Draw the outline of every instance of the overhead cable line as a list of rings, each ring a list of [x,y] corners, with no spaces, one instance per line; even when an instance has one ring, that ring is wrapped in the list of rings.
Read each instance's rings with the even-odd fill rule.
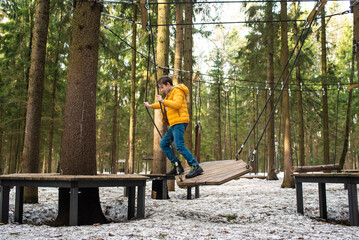
[[[146,56],[142,53],[138,51],[130,44],[123,39],[117,34],[107,26],[103,24],[102,24],[105,29],[109,30],[109,31],[123,42],[132,49],[136,51],[136,53],[140,55],[141,57],[146,59],[147,61],[147,56]]]
[[[133,20],[123,18],[115,16],[105,13],[102,12],[101,14],[108,17],[113,18],[124,21],[126,21],[126,22],[134,24],[134,23],[138,25],[142,25],[141,23],[133,21]]]
[[[114,31],[104,24],[102,24],[104,28],[108,30],[121,41],[126,45],[132,49],[143,58],[147,60],[148,60],[148,57],[144,54],[140,52],[131,45],[117,34]],[[254,81],[245,79],[241,79],[230,77],[222,77],[223,80],[228,80],[242,82],[253,83],[262,84],[266,84],[267,86],[268,82],[267,81],[263,82],[264,81]],[[185,73],[189,73],[190,72],[185,70],[179,69],[177,69],[169,67],[164,67],[156,65],[156,68],[158,68],[172,71],[176,71]],[[214,78],[219,76],[216,75],[209,74],[203,73],[199,73],[199,75],[211,77]],[[337,85],[337,83],[327,83],[326,85],[328,86],[333,85]],[[314,86],[317,85],[322,85],[320,84],[304,84],[306,85],[310,85]],[[339,83],[342,85],[351,85],[348,83]],[[150,63],[154,64],[154,62],[150,59]],[[193,74],[197,71],[193,71],[191,73]],[[296,85],[294,84],[288,84],[291,85]]]
[[[293,1],[287,0],[235,0],[233,1],[207,1],[187,2],[189,1],[183,2],[178,1],[168,2],[159,2],[147,3],[150,5],[158,5],[183,4],[222,4],[229,3],[227,4],[247,3],[270,3],[291,2],[316,2],[316,0],[291,0]],[[130,5],[134,4],[138,4],[141,2],[139,1],[118,1],[106,0],[102,0],[101,3],[106,4],[128,4]],[[348,0],[329,0],[327,1],[334,2],[343,2]]]
[[[153,65],[154,63],[154,62],[145,55],[137,50],[117,34],[107,26],[103,24],[102,24],[104,28],[108,30],[114,35],[118,38],[129,47],[134,50],[143,58],[150,61]],[[253,83],[262,84],[266,84],[267,86],[268,82],[266,80],[265,82],[259,81],[255,81],[243,79],[234,78],[230,77],[222,77],[223,80],[229,80],[241,82]],[[185,71],[180,69],[176,69],[168,67],[163,67],[156,65],[156,68],[160,68],[162,69],[174,71],[187,72],[187,73],[190,71]],[[207,74],[203,73],[199,73],[199,75],[211,77],[214,78],[219,76],[216,75]],[[303,86],[308,86],[308,85],[312,86],[316,86],[316,85],[320,86],[323,84],[319,83],[317,84],[303,84]],[[337,85],[338,83],[328,83],[324,85],[330,86],[333,85]],[[351,85],[348,83],[339,83],[341,85]],[[212,82],[202,80],[202,82],[206,83],[210,83]],[[295,84],[286,84],[289,85],[297,85]],[[192,71],[193,74],[196,71]]]
[[[288,20],[259,20],[239,21],[219,22],[204,22],[184,23],[180,23],[160,24],[156,24],[152,25],[153,27],[164,26],[179,26],[198,25],[212,25],[231,24],[246,24],[265,23],[273,23],[292,22],[306,22],[306,20],[304,19],[290,19]],[[347,14],[351,12],[348,10],[345,11],[340,13],[318,17],[315,19],[329,18],[335,16]]]
[[[236,0],[232,1],[196,1],[198,2],[192,1],[187,1],[183,2],[179,1],[169,2],[157,2],[149,3],[149,5],[161,5],[180,4],[193,4],[191,5],[198,4],[222,4],[227,3],[231,4],[244,3],[274,3],[289,2],[287,3],[296,2],[317,2],[317,0]],[[336,2],[343,2],[348,0],[329,0],[327,1]]]
[[[221,85],[231,87],[233,87],[237,89],[241,89],[258,90],[264,91],[269,89],[268,87],[262,88],[264,87],[245,86],[240,86],[232,84],[224,83],[219,83],[215,81],[209,81],[201,80],[197,80],[197,82],[214,85]],[[318,89],[309,88],[308,86],[318,86],[320,85],[304,84],[306,85],[302,85],[301,89],[290,89],[290,91],[302,91],[315,92],[322,91],[322,88]],[[333,84],[331,85],[342,86],[343,91],[344,90],[346,90],[346,87],[343,86],[349,84],[344,84],[336,83],[338,84]],[[329,88],[326,90],[331,91],[338,91],[338,88]],[[276,89],[275,91],[280,91],[280,89]],[[297,84],[293,84],[291,85],[295,85]]]

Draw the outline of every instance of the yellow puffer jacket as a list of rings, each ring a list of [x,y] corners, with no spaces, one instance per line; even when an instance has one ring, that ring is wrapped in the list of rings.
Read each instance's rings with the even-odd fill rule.
[[[170,126],[171,126],[182,123],[188,123],[189,121],[189,116],[186,101],[186,96],[189,92],[188,88],[184,85],[183,84],[179,84],[172,87],[171,91],[168,94],[161,105],[165,107],[164,111],[167,113],[167,118]],[[156,109],[160,109],[160,104],[158,103],[154,103],[153,105],[152,103],[152,108]]]

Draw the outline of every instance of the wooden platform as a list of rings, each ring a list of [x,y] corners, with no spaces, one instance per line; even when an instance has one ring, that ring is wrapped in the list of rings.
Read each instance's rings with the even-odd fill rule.
[[[234,179],[236,179],[245,174],[251,171],[253,169],[247,169],[247,164],[241,160],[222,160],[220,161],[216,161],[200,163],[200,166],[203,168],[204,172],[203,174],[193,178],[187,179],[186,180],[185,175],[189,173],[189,168],[185,169],[184,174],[176,176],[176,180],[179,187],[183,188],[204,185],[220,185]]]
[[[132,219],[135,215],[136,206],[135,208],[136,189],[137,187],[137,218],[145,218],[145,190],[146,182],[149,178],[149,177],[138,175],[123,174],[119,175],[111,174],[89,175],[65,175],[55,174],[26,173],[22,174],[18,174],[0,175],[0,222],[4,223],[8,223],[9,213],[9,199],[10,187],[14,186],[16,187],[15,200],[15,211],[14,218],[15,222],[22,223],[23,209],[23,200],[24,186],[41,187],[69,188],[70,195],[69,222],[70,226],[78,225],[78,197],[80,188],[111,187],[116,187],[123,186],[127,188],[128,192],[128,220]]]
[[[359,218],[357,184],[359,184],[359,173],[299,173],[293,175],[295,179],[296,186],[297,208],[298,213],[304,214],[303,197],[303,183],[318,183],[319,201],[319,208],[320,218],[327,219],[327,210],[326,183],[344,183],[347,187],[348,192],[349,218],[350,225],[355,226],[359,226]]]

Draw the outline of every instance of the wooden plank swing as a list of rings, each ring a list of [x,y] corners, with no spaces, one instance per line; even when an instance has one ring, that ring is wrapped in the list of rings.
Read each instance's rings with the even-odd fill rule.
[[[186,180],[185,175],[189,173],[190,168],[186,168],[184,174],[175,176],[176,180],[178,186],[182,188],[187,188],[204,185],[220,185],[234,179],[237,179],[241,176],[252,171],[252,168],[247,165],[248,164],[241,160],[221,160],[217,161],[213,161],[201,163],[200,166],[203,168],[204,172],[203,174]],[[200,161],[200,146],[201,126],[199,121],[196,127],[195,155],[197,160]]]
[[[200,166],[203,168],[204,172],[203,174],[193,178],[187,179],[184,176],[189,173],[189,168],[185,169],[184,175],[177,175],[176,179],[178,186],[182,188],[187,187],[191,187],[203,185],[220,185],[234,179],[238,179],[241,176],[247,173],[251,172],[252,168],[247,168],[247,163],[241,160],[222,160],[218,161],[214,161],[201,163]]]

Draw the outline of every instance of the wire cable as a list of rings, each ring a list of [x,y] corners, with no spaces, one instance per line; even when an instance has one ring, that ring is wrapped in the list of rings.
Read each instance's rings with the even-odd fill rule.
[[[265,23],[273,23],[292,22],[306,22],[306,20],[304,19],[291,19],[287,20],[263,20],[243,21],[239,21],[219,22],[205,22],[185,23],[178,23],[180,24],[175,23],[165,24],[161,24],[153,25],[153,27],[164,26],[179,26],[198,25],[212,25],[231,24],[246,24]],[[325,16],[317,17],[316,20],[324,18],[330,18],[334,16],[349,14],[350,12],[351,11],[347,10],[346,11]]]
[[[178,1],[170,2],[157,2],[149,3],[149,5],[160,5],[179,4],[193,4],[191,5],[198,4],[222,4],[226,3],[230,4],[245,3],[273,3],[290,2],[288,3],[295,2],[317,2],[317,0],[272,0],[235,0],[233,1],[208,1],[188,2],[182,2]],[[343,2],[348,0],[329,0],[327,1],[336,2]]]

